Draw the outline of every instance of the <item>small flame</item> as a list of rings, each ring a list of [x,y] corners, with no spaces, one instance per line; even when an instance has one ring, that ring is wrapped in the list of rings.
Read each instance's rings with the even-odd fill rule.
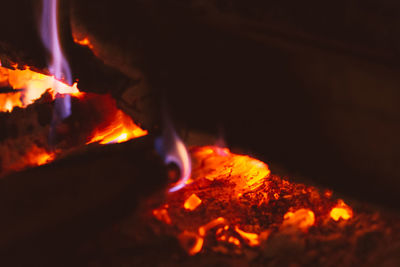
[[[165,125],[164,132],[162,137],[156,140],[156,147],[159,152],[163,155],[165,164],[169,164],[174,163],[180,168],[180,179],[173,187],[169,189],[169,192],[174,192],[179,190],[185,186],[189,180],[191,175],[191,162],[189,154],[185,145],[179,137],[175,131],[173,127],[171,122],[165,116]]]
[[[106,144],[121,143],[130,140],[130,139],[140,137],[148,134],[147,131],[142,129],[134,123],[132,119],[127,115],[120,110],[118,110],[114,118],[111,122],[111,124],[101,130],[98,130],[95,134],[87,144],[97,142],[101,144]]]

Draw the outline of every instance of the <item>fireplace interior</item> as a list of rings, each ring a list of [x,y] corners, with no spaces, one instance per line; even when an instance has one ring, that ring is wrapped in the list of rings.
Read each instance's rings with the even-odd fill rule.
[[[0,194],[2,210],[0,252],[3,266],[149,266],[316,266],[399,266],[400,262],[400,163],[399,85],[400,5],[394,1],[338,1],[334,3],[285,1],[277,3],[237,0],[210,0],[58,1],[57,31],[64,56],[74,77],[71,83],[57,76],[49,65],[55,51],[47,51],[40,35],[40,22],[45,3],[57,3],[52,0],[22,0],[2,3],[0,46]],[[70,97],[71,115],[58,121],[55,110]]]

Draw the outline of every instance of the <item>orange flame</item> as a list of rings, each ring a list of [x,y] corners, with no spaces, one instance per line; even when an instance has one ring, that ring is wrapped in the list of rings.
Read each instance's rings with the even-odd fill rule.
[[[0,63],[0,87],[7,88],[8,92],[0,93],[0,112],[10,112],[16,107],[24,108],[33,103],[48,91],[50,97],[54,100],[57,94],[67,94],[75,97],[80,101],[92,101],[102,108],[97,108],[100,113],[98,117],[105,119],[98,121],[94,120],[92,135],[87,143],[99,142],[101,144],[120,143],[141,136],[146,135],[147,131],[142,129],[134,123],[130,117],[117,108],[115,100],[108,96],[84,93],[79,91],[76,83],[71,86],[57,80],[52,76],[47,75],[33,71],[28,67],[24,69],[11,69],[2,67]],[[4,168],[4,172],[20,170],[30,166],[35,166],[42,165],[54,160],[55,155],[46,151],[44,148],[40,148],[34,145],[32,148],[28,148],[19,158],[10,157],[9,162],[5,163],[8,168]],[[101,104],[108,105],[106,110]],[[99,104],[96,100],[103,101]],[[15,64],[14,68],[18,67]]]
[[[127,115],[120,110],[118,110],[115,115],[114,119],[113,119],[111,124],[100,131],[97,131],[95,134],[87,144],[95,142],[99,142],[100,144],[104,144],[119,143],[127,141],[131,139],[143,136],[148,134],[148,131],[142,129],[134,123],[132,119]]]
[[[25,107],[31,104],[38,99],[47,91],[49,92],[54,99],[56,95],[55,87],[59,93],[63,94],[80,95],[76,82],[71,86],[55,79],[54,76],[50,76],[30,70],[29,66],[24,69],[11,69],[0,66],[0,86],[5,87],[9,86],[16,91],[8,93],[0,94],[0,112],[11,112],[14,107]]]

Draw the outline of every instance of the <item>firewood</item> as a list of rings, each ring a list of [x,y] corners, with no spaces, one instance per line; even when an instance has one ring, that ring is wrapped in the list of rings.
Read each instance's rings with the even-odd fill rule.
[[[65,157],[50,164],[12,174],[0,180],[0,212],[2,216],[0,223],[0,248],[2,252],[19,251],[24,247],[28,250],[37,251],[40,247],[48,249],[54,245],[63,247],[73,240],[79,239],[95,230],[114,221],[135,207],[140,198],[161,188],[167,180],[161,160],[153,150],[153,137],[147,136],[124,143],[106,146],[90,145],[79,151]]]

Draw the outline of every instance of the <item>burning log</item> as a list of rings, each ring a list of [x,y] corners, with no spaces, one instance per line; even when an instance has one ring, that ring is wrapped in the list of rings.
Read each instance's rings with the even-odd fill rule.
[[[1,251],[12,252],[33,255],[37,253],[46,253],[41,256],[49,257],[53,250],[58,253],[91,234],[99,229],[119,219],[128,211],[132,211],[142,198],[163,187],[167,181],[165,172],[162,162],[153,150],[154,139],[148,136],[124,143],[107,146],[91,145],[80,151],[47,165],[12,174],[0,180],[0,212],[4,215],[0,223],[1,240],[0,245]]]

